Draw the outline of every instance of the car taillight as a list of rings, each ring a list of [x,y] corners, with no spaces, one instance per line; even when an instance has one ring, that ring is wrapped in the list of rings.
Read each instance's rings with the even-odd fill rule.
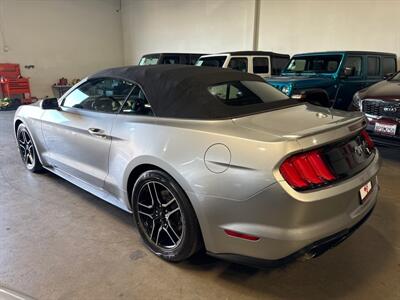
[[[303,190],[317,186],[323,185],[335,180],[336,178],[323,159],[320,150],[314,150],[312,151],[295,155],[285,160],[280,167],[280,172],[285,180],[295,189]]]
[[[369,135],[366,130],[362,130],[361,133],[360,133],[363,138],[366,142],[368,146],[368,147],[370,150],[374,149],[375,146],[373,141]]]

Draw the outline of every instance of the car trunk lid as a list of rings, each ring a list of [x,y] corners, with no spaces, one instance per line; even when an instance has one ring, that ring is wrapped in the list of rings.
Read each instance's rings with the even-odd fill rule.
[[[326,108],[305,104],[276,111],[264,113],[234,120],[234,123],[243,127],[261,132],[270,132],[280,137],[281,142],[295,140],[298,144],[298,148],[287,154],[281,159],[283,160],[295,154],[306,152],[314,149],[319,150],[325,162],[334,174],[337,180],[341,180],[352,176],[359,172],[369,165],[374,156],[374,152],[369,147],[364,137],[362,136],[361,131],[366,125],[365,117],[358,112],[347,112],[332,110]]]
[[[333,130],[345,127],[347,129],[345,133],[350,133],[346,127],[355,123],[364,121],[364,117],[358,112],[348,112],[340,111],[308,104],[304,104],[286,108],[235,119],[232,121],[238,126],[261,132],[267,132],[281,137],[285,139],[295,139],[300,140],[318,134],[324,134],[326,131],[332,133]]]

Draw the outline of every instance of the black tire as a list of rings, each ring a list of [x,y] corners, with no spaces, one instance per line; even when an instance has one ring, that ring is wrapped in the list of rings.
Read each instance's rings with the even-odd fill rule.
[[[32,139],[25,125],[21,123],[18,127],[16,135],[17,137],[18,148],[23,162],[26,168],[33,173],[37,173],[43,171],[43,168],[38,157],[36,149]]]
[[[135,221],[140,234],[146,245],[153,253],[167,261],[174,262],[179,262],[187,259],[202,248],[202,239],[200,230],[196,216],[187,196],[177,182],[170,176],[164,172],[159,170],[150,170],[145,172],[139,177],[134,186],[132,194],[132,206]]]

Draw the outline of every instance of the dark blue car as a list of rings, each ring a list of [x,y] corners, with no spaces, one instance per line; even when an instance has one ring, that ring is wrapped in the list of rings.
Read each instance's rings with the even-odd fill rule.
[[[291,59],[286,67],[279,76],[264,79],[269,83],[290,96],[295,95],[307,90],[319,88],[325,90],[330,100],[330,105],[337,109],[348,110],[351,105],[352,99],[355,92],[371,85],[383,79],[388,75],[397,71],[396,55],[391,53],[359,51],[332,51],[330,52],[308,53],[294,55]]]

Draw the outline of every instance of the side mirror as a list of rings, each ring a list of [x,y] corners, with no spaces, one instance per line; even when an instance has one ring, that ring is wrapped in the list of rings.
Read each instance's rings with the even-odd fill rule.
[[[331,106],[328,94],[327,93],[324,89],[311,89],[302,91],[298,94],[296,94],[292,95],[292,99],[295,99],[301,101],[308,102],[310,103],[318,106],[329,107]]]
[[[355,68],[353,67],[345,67],[343,70],[341,78],[346,78],[350,76],[354,76],[355,70]]]
[[[58,100],[57,98],[45,98],[47,99],[43,99],[41,103],[41,108],[46,110],[53,109],[59,109]]]

